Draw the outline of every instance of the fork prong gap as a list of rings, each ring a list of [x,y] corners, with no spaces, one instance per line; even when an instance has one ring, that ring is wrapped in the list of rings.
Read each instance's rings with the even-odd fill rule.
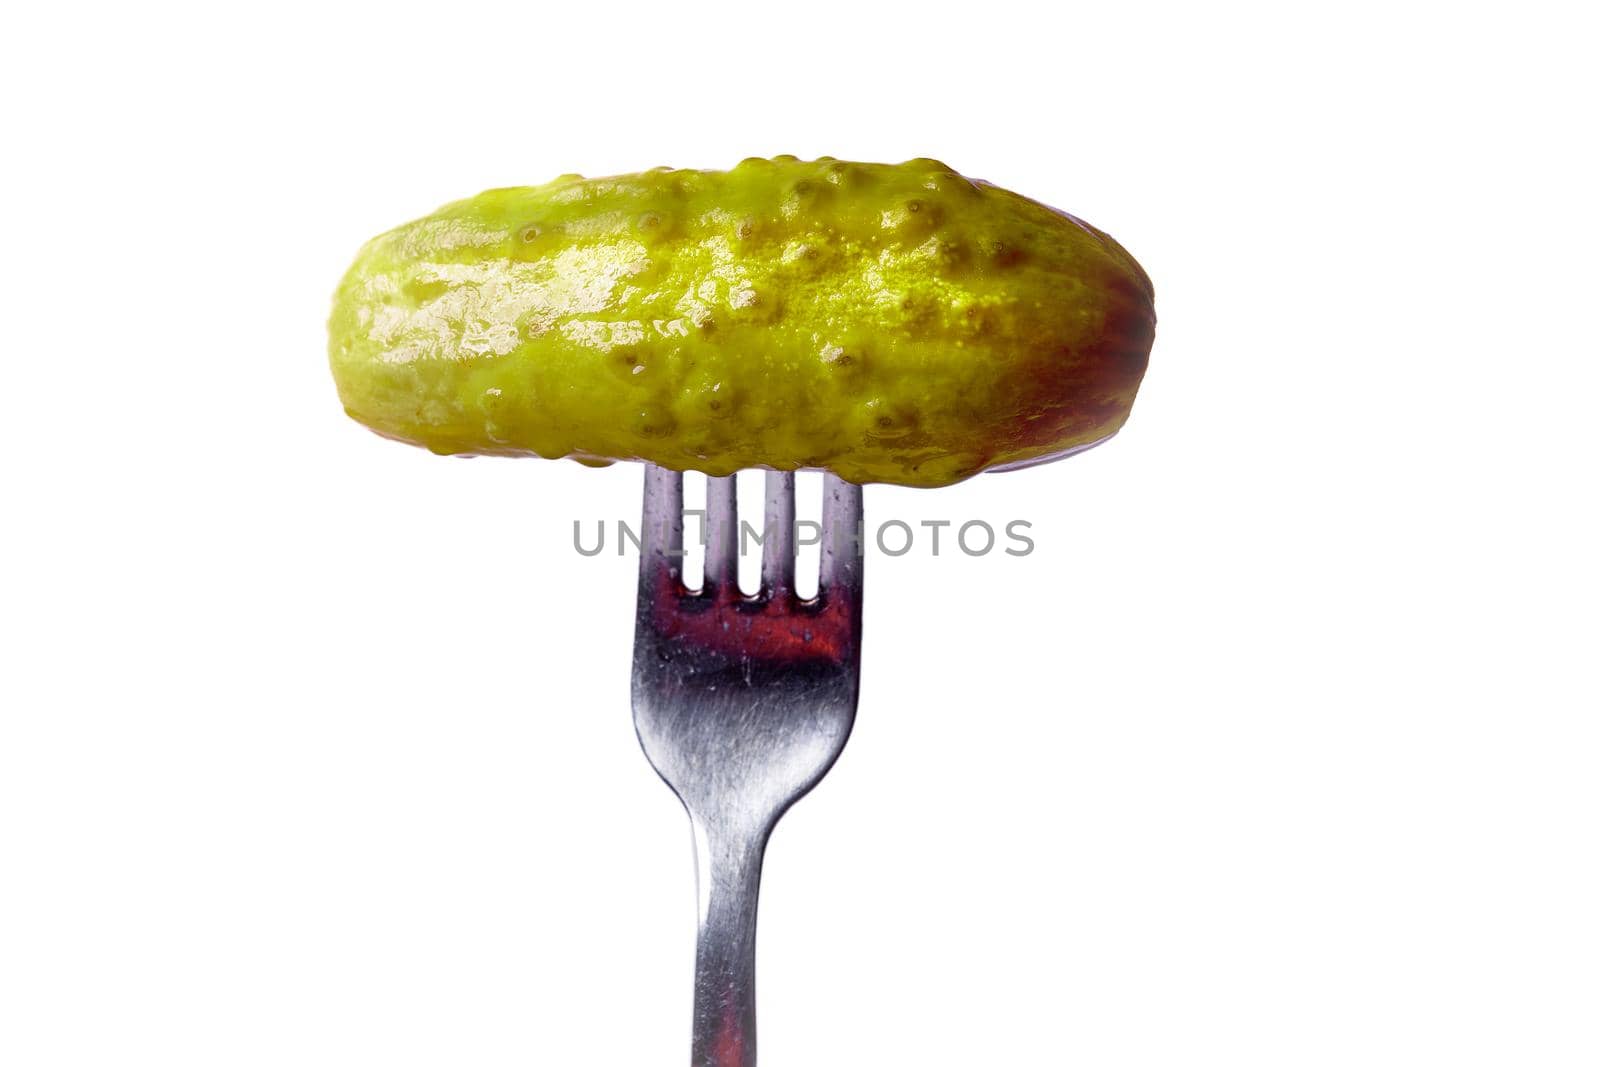
[[[738,591],[738,518],[735,476],[707,479],[707,537],[704,588],[705,592]]]

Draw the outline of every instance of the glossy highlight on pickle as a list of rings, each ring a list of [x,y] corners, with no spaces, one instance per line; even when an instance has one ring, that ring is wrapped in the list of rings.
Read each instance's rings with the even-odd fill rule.
[[[638,460],[721,476],[747,467],[830,469],[847,480],[931,487],[1104,440],[1124,424],[1146,366],[1154,332],[1153,289],[1138,263],[1111,238],[1071,216],[925,159],[890,165],[782,157],[746,160],[728,172],[668,169],[596,180],[567,175],[541,186],[497,189],[454,203],[369,241],[339,286],[330,325],[330,362],[346,412],[379,433],[447,454],[533,455],[595,462]]]

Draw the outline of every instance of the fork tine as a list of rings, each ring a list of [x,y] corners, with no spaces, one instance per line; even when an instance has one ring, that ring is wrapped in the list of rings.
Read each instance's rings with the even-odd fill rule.
[[[705,591],[738,590],[738,524],[735,476],[731,476],[707,479],[707,541],[705,559]]]
[[[845,481],[830,473],[825,475],[822,524],[823,538],[818,594],[834,593],[859,602],[862,588],[863,522],[862,486]]]
[[[674,579],[681,577],[683,512],[682,503],[682,476],[680,472],[665,469],[652,464],[646,466],[644,483],[643,508],[640,538],[641,555],[640,590],[642,597],[654,596],[658,576],[664,572]]]
[[[794,525],[795,521],[794,472],[768,471],[765,476],[766,496],[763,537],[762,578],[762,592],[770,599],[779,600],[787,597],[794,590],[795,556]]]

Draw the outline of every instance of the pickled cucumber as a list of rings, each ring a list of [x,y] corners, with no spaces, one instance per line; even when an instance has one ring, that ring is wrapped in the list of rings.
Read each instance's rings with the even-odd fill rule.
[[[346,412],[377,432],[442,453],[571,457],[588,462],[639,460],[721,476],[745,467],[828,469],[849,480],[930,487],[1103,440],[1124,424],[1145,369],[1155,326],[1152,284],[1134,259],[1106,234],[1066,214],[925,159],[890,165],[782,157],[746,160],[727,172],[668,169],[596,180],[567,175],[541,186],[495,189],[455,203],[368,241],[338,288],[330,326],[330,364]]]

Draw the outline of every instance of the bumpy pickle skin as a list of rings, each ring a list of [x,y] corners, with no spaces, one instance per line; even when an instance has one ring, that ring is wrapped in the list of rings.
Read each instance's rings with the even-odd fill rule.
[[[1146,366],[1155,328],[1151,282],[1131,256],[1107,235],[1065,214],[923,158],[894,166],[781,157],[746,160],[728,172],[667,169],[599,180],[565,176],[542,186],[497,189],[454,203],[369,241],[339,286],[330,325],[330,361],[341,399],[349,415],[377,432],[445,454],[534,455],[596,461],[633,459],[721,476],[748,467],[828,469],[851,481],[942,487],[994,466],[1042,457],[1105,439],[1125,422]]]

